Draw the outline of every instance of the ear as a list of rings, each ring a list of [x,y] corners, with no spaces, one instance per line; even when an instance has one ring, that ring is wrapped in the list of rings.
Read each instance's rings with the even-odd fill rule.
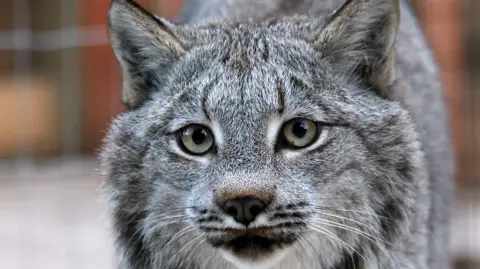
[[[151,93],[162,87],[167,74],[173,65],[185,51],[181,43],[174,33],[175,26],[165,20],[156,17],[151,14],[132,1],[128,0],[112,0],[109,10],[108,19],[108,32],[111,45],[116,56],[119,61],[122,68],[123,78],[123,87],[122,98],[124,103],[130,108],[136,108],[140,106],[150,97]]]
[[[348,0],[341,8],[332,14],[327,23],[316,40],[316,45],[335,66],[348,72],[352,75],[358,75],[365,79],[376,88],[381,91],[386,90],[392,82],[394,78],[394,46],[399,24],[400,17],[398,0]]]

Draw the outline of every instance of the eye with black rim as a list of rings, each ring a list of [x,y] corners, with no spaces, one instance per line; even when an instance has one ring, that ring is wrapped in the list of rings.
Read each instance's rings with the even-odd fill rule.
[[[214,138],[212,133],[209,128],[205,126],[197,124],[193,124],[185,127],[179,130],[178,135],[178,142],[182,149],[187,153],[193,155],[203,155],[209,152],[213,148],[214,144]]]
[[[308,119],[302,118],[296,118],[291,120],[284,124],[280,132],[279,140],[276,147],[280,149],[284,148],[295,149],[300,149],[305,148],[313,144],[318,138],[321,131],[321,128],[317,122]]]

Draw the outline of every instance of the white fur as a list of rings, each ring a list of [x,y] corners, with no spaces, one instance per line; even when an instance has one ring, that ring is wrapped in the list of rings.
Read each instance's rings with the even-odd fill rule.
[[[286,250],[276,251],[274,254],[259,261],[254,262],[239,258],[231,254],[230,252],[222,250],[221,253],[224,258],[228,261],[235,265],[239,269],[268,269],[272,268],[282,260],[286,256],[287,252]]]

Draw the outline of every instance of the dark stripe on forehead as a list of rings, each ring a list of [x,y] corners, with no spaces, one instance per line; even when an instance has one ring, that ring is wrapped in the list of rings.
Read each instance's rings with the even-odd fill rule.
[[[277,111],[279,114],[282,114],[284,110],[285,106],[285,91],[284,87],[283,82],[278,76],[276,80],[277,99],[278,100],[277,103],[278,106]]]
[[[163,112],[164,118],[164,122],[163,126],[168,126],[171,122],[180,117],[181,118],[191,116],[194,118],[198,118],[198,114],[202,114],[207,120],[211,120],[211,115],[207,104],[210,92],[218,83],[219,77],[214,74],[208,78],[204,77],[197,78],[191,81],[191,86],[185,86],[181,88],[172,96],[161,106],[165,109]]]
[[[269,59],[270,53],[267,40],[265,36],[264,38],[262,38],[263,51],[262,56],[263,60],[267,62]]]

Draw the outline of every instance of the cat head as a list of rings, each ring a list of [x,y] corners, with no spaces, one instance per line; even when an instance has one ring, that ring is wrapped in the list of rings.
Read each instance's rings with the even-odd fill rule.
[[[197,25],[180,25],[154,16],[129,0],[113,0],[109,14],[109,37],[123,72],[123,100],[130,110],[116,117],[108,134],[102,156],[108,191],[119,233],[119,245],[138,249],[138,255],[152,255],[159,264],[181,262],[182,255],[171,257],[181,247],[191,247],[190,251],[210,249],[236,264],[263,265],[278,262],[286,253],[296,251],[306,255],[301,239],[308,235],[314,258],[321,254],[326,264],[335,260],[343,253],[354,253],[357,245],[369,239],[381,244],[397,232],[395,228],[408,218],[407,213],[416,192],[415,179],[422,161],[416,134],[407,111],[397,102],[388,98],[394,77],[393,67],[395,39],[399,22],[399,8],[396,0],[351,0],[332,13],[267,19],[260,21],[219,22]]]

